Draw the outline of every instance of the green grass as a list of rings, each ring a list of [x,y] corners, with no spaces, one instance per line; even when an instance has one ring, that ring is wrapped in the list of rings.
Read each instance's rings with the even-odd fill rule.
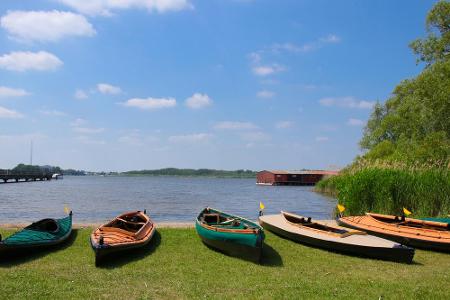
[[[413,217],[441,216],[446,217],[450,212],[450,173],[449,169],[430,168],[426,169],[377,167],[370,166],[344,172],[340,175],[323,180],[316,185],[316,191],[327,193],[337,197],[340,203],[346,207],[346,214],[363,214],[368,211],[398,215],[402,213],[402,208],[405,207],[413,212]]]
[[[253,298],[352,299],[377,299],[381,296],[386,299],[449,299],[450,265],[450,254],[446,254],[417,250],[414,264],[409,265],[347,256],[307,247],[267,233],[266,247],[262,265],[227,256],[212,250],[203,245],[193,229],[164,229],[160,229],[148,249],[136,251],[126,257],[117,258],[99,269],[94,266],[94,256],[89,244],[90,229],[75,230],[76,237],[66,245],[56,251],[43,253],[0,263],[0,293],[2,299],[62,299],[113,298],[142,299],[155,298],[159,299],[200,298]],[[11,231],[1,230],[2,236],[7,236]]]

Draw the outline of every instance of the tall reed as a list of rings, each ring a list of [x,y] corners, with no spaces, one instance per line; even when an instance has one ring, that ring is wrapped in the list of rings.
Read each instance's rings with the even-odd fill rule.
[[[450,212],[450,173],[448,168],[436,168],[431,165],[425,166],[406,166],[399,163],[393,164],[378,162],[364,162],[345,169],[339,176],[330,177],[319,182],[316,187],[316,191],[334,195],[346,208],[345,214],[351,215],[362,214],[367,211],[400,215],[403,207],[413,212],[413,217],[438,216],[447,216]]]

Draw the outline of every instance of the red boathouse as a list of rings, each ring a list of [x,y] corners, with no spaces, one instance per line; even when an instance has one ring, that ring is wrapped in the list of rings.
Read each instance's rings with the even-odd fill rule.
[[[297,171],[275,170],[264,170],[257,173],[257,184],[260,185],[314,185],[324,177],[337,175],[340,171],[314,170],[301,170]]]

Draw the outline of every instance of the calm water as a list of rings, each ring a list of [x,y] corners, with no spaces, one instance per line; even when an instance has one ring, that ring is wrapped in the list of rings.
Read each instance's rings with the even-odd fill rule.
[[[87,222],[101,222],[109,219],[127,210],[146,210],[155,221],[182,222],[188,222],[193,220],[201,209],[207,206],[216,208],[252,219],[257,219],[260,200],[266,205],[265,214],[277,213],[281,210],[285,210],[299,213],[316,218],[329,218],[336,204],[335,200],[313,192],[311,187],[299,187],[287,186],[281,187],[257,186],[254,179],[229,179],[174,177],[102,177],[92,176],[76,177],[66,176],[63,180],[44,182],[12,183],[0,184],[0,223],[30,222],[45,217],[60,217],[63,213],[66,204],[74,211],[74,223]]]

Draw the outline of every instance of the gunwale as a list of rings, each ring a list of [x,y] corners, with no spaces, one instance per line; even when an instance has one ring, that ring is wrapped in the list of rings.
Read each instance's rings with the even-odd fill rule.
[[[229,214],[213,208],[208,207],[201,211],[196,220],[199,226],[200,226],[208,230],[210,230],[220,232],[236,233],[247,234],[258,234],[259,230],[260,231],[264,229],[259,225],[245,218],[235,215],[231,215]],[[215,212],[219,214],[227,216],[243,221],[248,224],[249,224],[255,227],[254,228],[240,229],[225,228],[221,227],[213,226],[207,224],[200,221],[201,216],[204,214],[205,210],[207,210]]]

